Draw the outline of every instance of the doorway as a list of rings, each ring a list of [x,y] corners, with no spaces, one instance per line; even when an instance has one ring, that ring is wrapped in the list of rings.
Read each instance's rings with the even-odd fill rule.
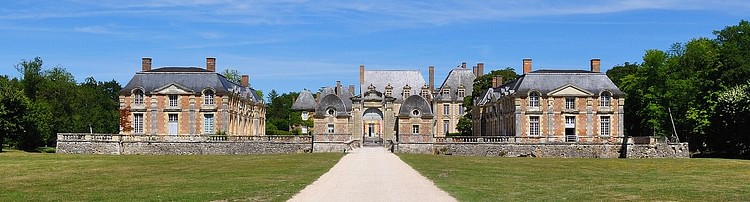
[[[368,137],[373,137],[373,135],[375,132],[375,124],[373,123],[368,123]]]
[[[576,142],[577,140],[577,138],[575,126],[576,121],[575,116],[566,116],[565,119],[565,141],[568,142]]]
[[[177,135],[178,133],[178,115],[176,114],[168,114],[168,135]]]

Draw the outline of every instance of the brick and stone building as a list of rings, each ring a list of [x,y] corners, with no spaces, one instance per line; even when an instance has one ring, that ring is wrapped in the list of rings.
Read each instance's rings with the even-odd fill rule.
[[[142,70],[136,73],[128,83],[120,92],[119,101],[121,111],[126,111],[120,134],[127,135],[149,135],[190,136],[224,134],[231,136],[253,136],[265,134],[265,105],[254,89],[249,86],[249,76],[242,74],[241,83],[234,83],[216,72],[216,58],[206,58],[206,68],[192,67],[164,67],[152,69],[152,58],[142,58]]]
[[[600,59],[594,59],[590,61],[590,70],[541,70],[532,71],[532,59],[523,59],[523,74],[513,81],[504,83],[502,77],[493,78],[493,87],[488,89],[478,98],[474,102],[474,106],[472,110],[473,132],[475,136],[514,136],[517,142],[538,143],[564,142],[607,143],[620,143],[624,135],[623,129],[624,113],[624,93],[604,74],[600,72]]]
[[[360,93],[356,95],[353,84],[344,89],[339,81],[334,87],[324,87],[315,97],[309,90],[303,90],[293,104],[292,109],[302,112],[303,121],[309,118],[314,119],[314,127],[311,131],[315,134],[346,134],[351,135],[352,139],[375,138],[386,140],[397,140],[398,135],[443,136],[447,133],[453,133],[457,132],[455,128],[459,118],[464,115],[463,97],[471,96],[473,80],[482,73],[483,63],[479,64],[472,69],[467,69],[465,63],[449,72],[443,84],[436,89],[434,82],[434,67],[429,66],[429,83],[427,83],[419,70],[365,70],[364,64],[360,66]]]

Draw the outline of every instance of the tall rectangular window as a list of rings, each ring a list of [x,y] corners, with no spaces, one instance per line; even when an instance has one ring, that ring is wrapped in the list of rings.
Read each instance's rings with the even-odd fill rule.
[[[458,107],[459,107],[459,115],[464,115],[465,111],[465,109],[461,103]]]
[[[169,102],[169,106],[172,107],[177,107],[178,105],[178,100],[177,102],[178,96],[176,95],[168,95]]]
[[[134,98],[134,104],[144,104],[144,94],[142,90],[138,89],[137,88],[134,92],[133,96]]]
[[[214,95],[213,91],[209,90],[206,90],[204,93],[204,104],[209,105],[213,105],[214,103]]]
[[[530,116],[529,119],[529,135],[532,136],[539,136],[540,134],[540,123],[539,116]]]
[[[565,109],[575,109],[575,97],[566,97],[565,100]]]
[[[442,114],[446,115],[449,115],[450,113],[450,104],[445,104],[443,105],[444,111],[443,109],[444,113]]]
[[[334,134],[335,133],[334,124],[327,124],[327,133],[332,134]]]
[[[600,130],[601,136],[609,136],[610,134],[610,117],[608,116],[601,116],[600,119],[600,125],[601,129]]]
[[[443,120],[443,129],[444,133],[449,133],[450,131],[449,132],[450,126],[450,120]]]
[[[533,93],[530,93],[528,99],[529,103],[529,107],[539,107],[539,93],[535,92],[531,92]]]
[[[134,116],[134,121],[133,119],[134,127],[134,133],[137,134],[143,134],[144,132],[144,125],[143,114],[139,113],[135,114],[133,114]]]
[[[458,89],[457,96],[461,98],[463,98],[465,95],[465,90],[463,89]]]
[[[419,125],[412,125],[412,134],[419,134]]]
[[[204,114],[204,134],[213,134],[214,132],[214,114]]]

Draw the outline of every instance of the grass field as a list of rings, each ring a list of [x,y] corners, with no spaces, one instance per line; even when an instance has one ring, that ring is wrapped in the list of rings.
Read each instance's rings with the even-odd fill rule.
[[[750,201],[750,160],[704,159],[564,159],[542,158],[503,158],[423,155],[411,155],[401,154],[400,158],[438,185],[442,189],[461,201],[560,201],[564,200],[581,201]]]
[[[246,201],[280,201],[288,199],[329,170],[343,155],[339,153],[327,154],[234,155],[220,156],[197,155],[193,156],[134,156],[41,154],[12,151],[0,153],[0,201],[193,201],[204,201],[224,199]]]

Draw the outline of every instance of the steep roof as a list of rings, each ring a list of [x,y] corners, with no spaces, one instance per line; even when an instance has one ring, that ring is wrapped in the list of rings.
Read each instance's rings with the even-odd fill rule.
[[[321,99],[315,110],[315,112],[314,116],[318,117],[322,117],[326,116],[328,108],[329,109],[334,109],[335,111],[335,116],[349,116],[349,112],[346,108],[343,100],[334,94],[328,94]]]
[[[223,76],[215,72],[208,71],[202,68],[190,67],[166,67],[155,69],[148,71],[137,72],[119,93],[125,95],[131,94],[133,89],[140,88],[147,94],[155,93],[159,89],[172,84],[177,85],[188,90],[197,95],[201,94],[204,89],[213,89],[216,94],[224,94],[237,93],[242,97],[250,99],[255,102],[262,102],[262,98],[259,97],[253,88],[246,88],[228,80]]]
[[[417,95],[420,93],[421,89],[426,83],[420,71],[416,70],[366,70],[364,73],[364,83],[361,84],[360,89],[362,91],[372,84],[378,92],[385,92],[385,88],[390,84],[393,88],[393,97],[396,98],[396,102],[403,102],[402,92],[403,94],[403,89],[407,84],[411,89],[410,95]]]
[[[353,92],[349,92],[351,91],[347,88],[342,86],[342,91],[340,96],[338,96],[344,103],[347,110],[350,111],[352,110],[352,102],[351,97],[353,97]],[[335,96],[336,92],[336,87],[323,87],[321,94],[321,97],[324,97],[330,94],[331,94]]]
[[[473,83],[476,77],[474,73],[471,69],[461,68],[457,68],[450,71],[448,75],[439,89],[436,93],[435,100],[444,101],[460,101],[464,98],[458,96],[457,91],[458,93],[459,86],[461,86],[465,89],[464,96],[471,96],[473,92]],[[447,89],[446,88],[451,90],[447,97],[442,94],[443,89]]]
[[[301,91],[290,109],[295,110],[312,111],[316,109],[317,104],[315,100],[315,99],[310,91],[306,89],[302,90],[304,91]]]
[[[592,93],[597,94],[603,91],[609,91],[615,96],[624,96],[625,94],[603,73],[580,70],[538,70],[523,75],[514,81],[504,84],[493,91],[502,94],[526,94],[532,90],[538,91],[542,94],[546,94],[565,86],[570,85]]]
[[[427,100],[422,97],[418,95],[410,95],[404,102],[400,107],[398,116],[403,117],[413,116],[412,115],[412,111],[416,109],[420,112],[420,116],[424,117],[425,116],[429,116],[427,117],[433,116],[433,115],[430,104]]]

